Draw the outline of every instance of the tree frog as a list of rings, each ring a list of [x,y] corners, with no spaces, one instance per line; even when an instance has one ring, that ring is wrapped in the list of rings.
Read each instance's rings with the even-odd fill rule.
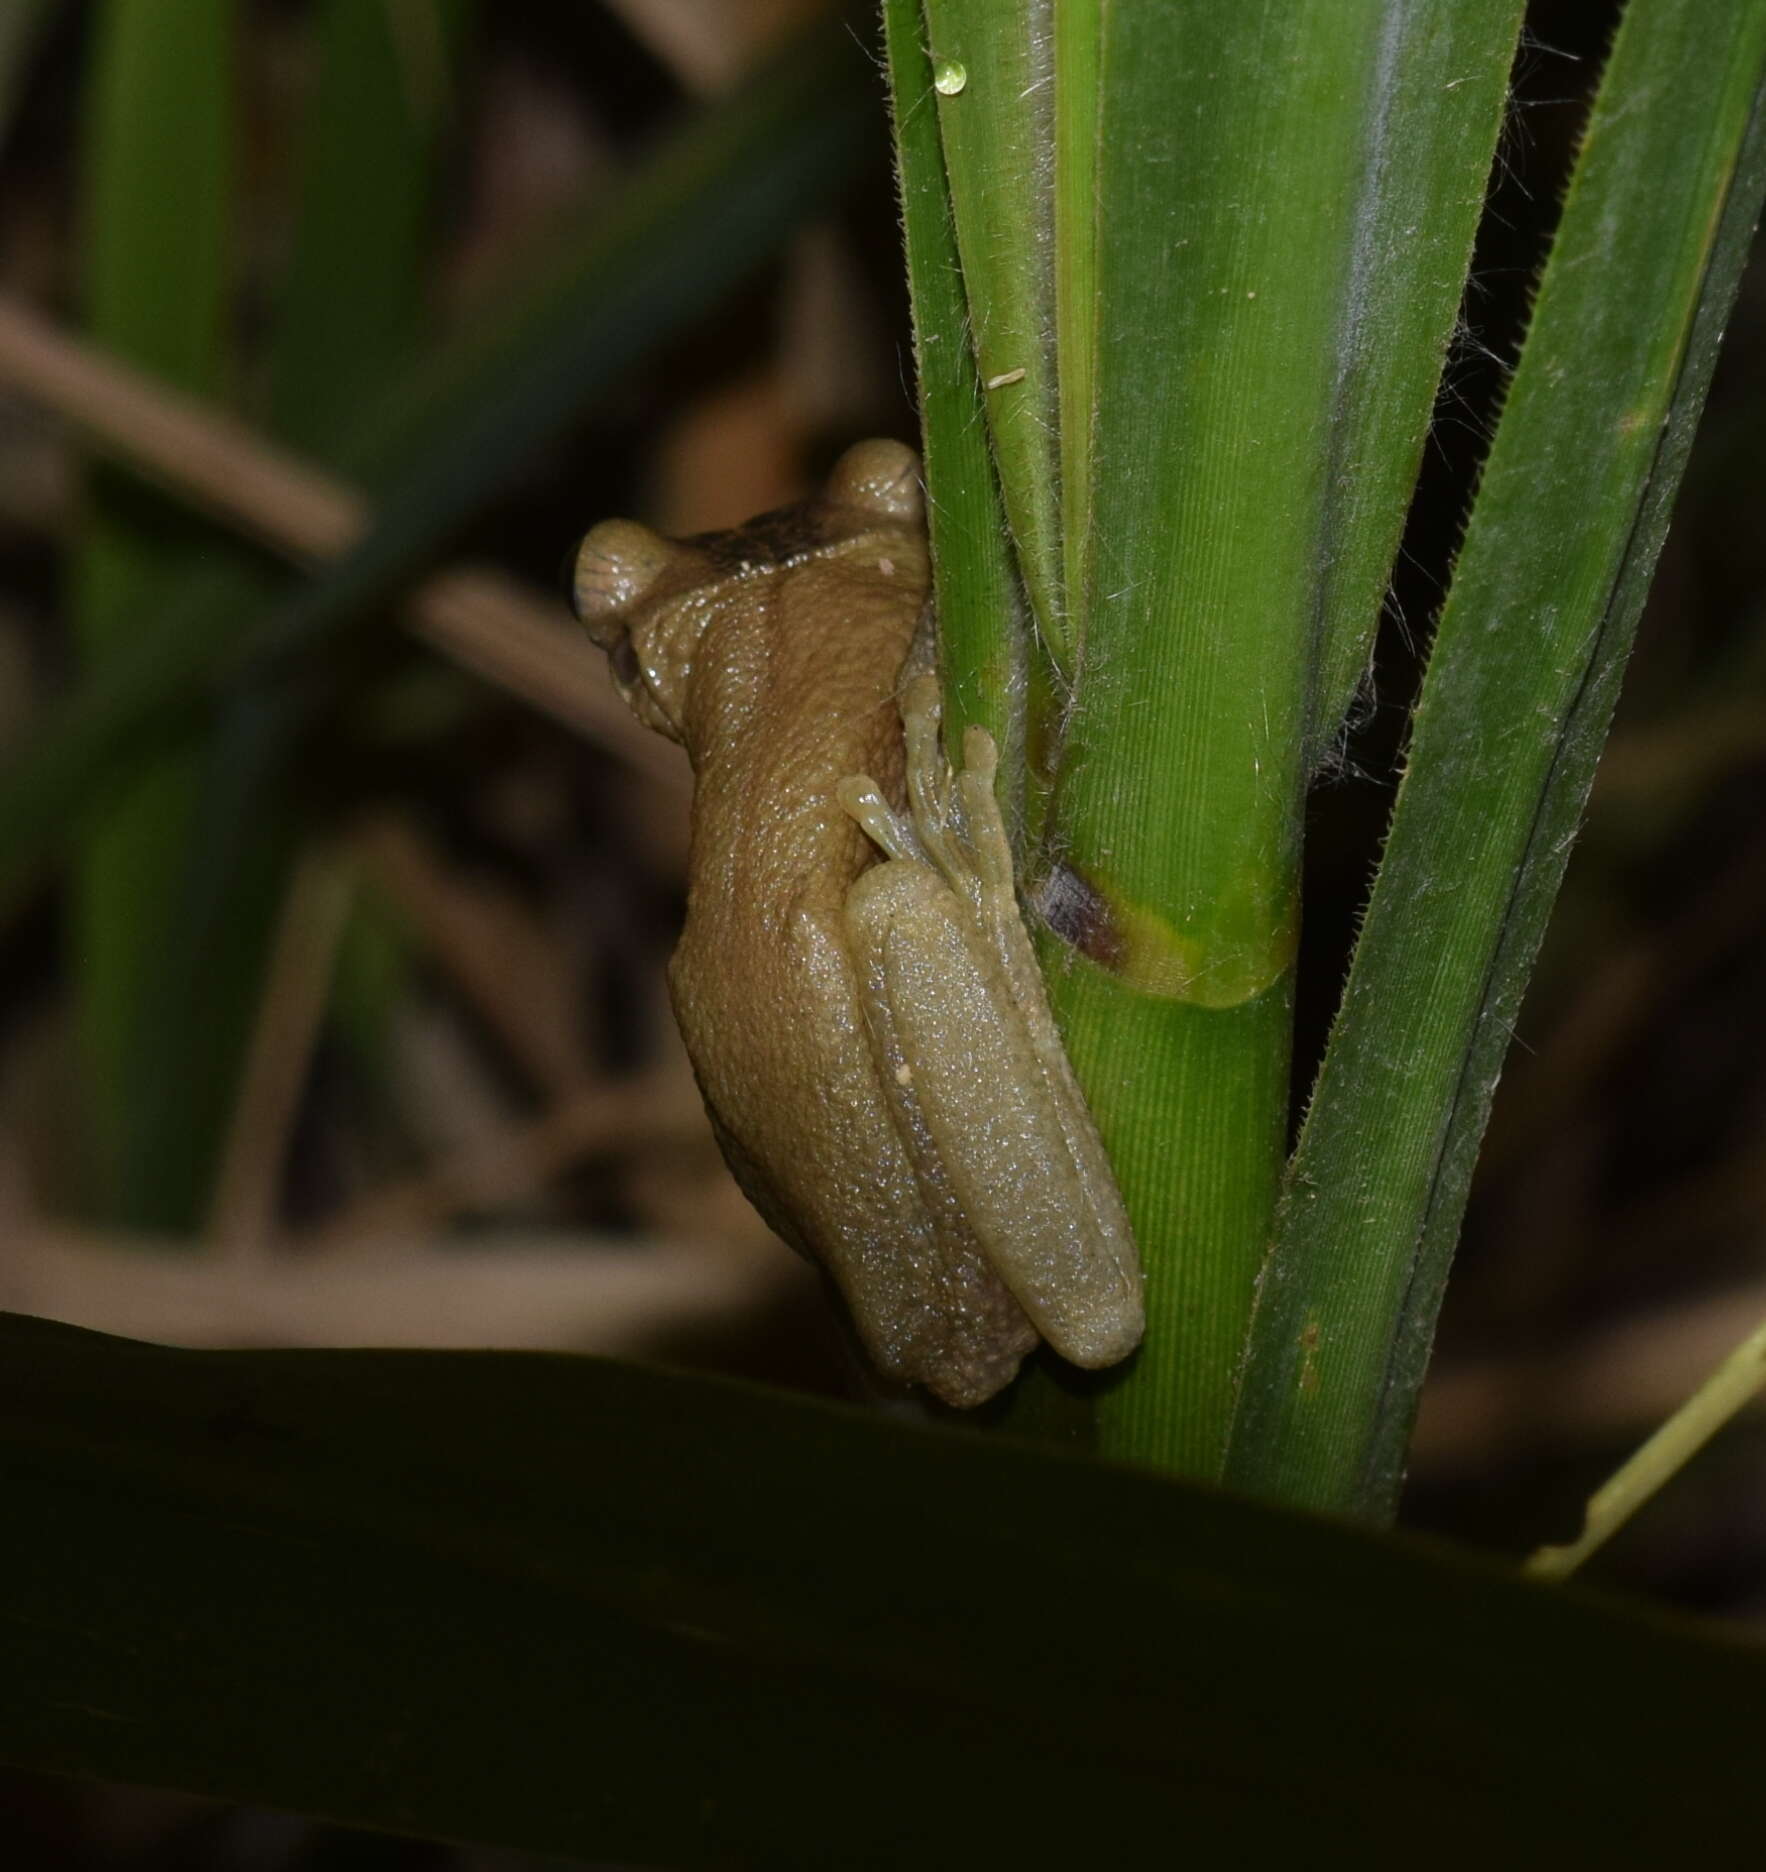
[[[575,606],[637,716],[686,747],[695,775],[686,923],[669,972],[672,999],[721,1148],[747,1195],[782,1237],[824,1265],[844,1296],[869,1357],[888,1378],[922,1385],[951,1406],[975,1406],[1002,1390],[1040,1338],[1079,1366],[1104,1367],[1130,1354],[1143,1334],[1142,1279],[1134,1239],[1104,1151],[1061,1044],[1018,910],[1008,836],[993,792],[996,747],[984,729],[969,730],[960,774],[944,761],[932,657],[929,560],[917,457],[901,444],[873,440],[847,451],[818,497],[729,531],[672,542],[629,520],[599,523],[581,543],[574,575]]]

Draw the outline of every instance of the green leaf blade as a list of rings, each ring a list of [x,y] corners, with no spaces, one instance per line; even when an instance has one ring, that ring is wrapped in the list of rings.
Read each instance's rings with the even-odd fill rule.
[[[1337,378],[1329,428],[1318,603],[1320,633],[1309,754],[1312,769],[1324,759],[1364,676],[1429,426],[1442,364],[1461,299],[1496,142],[1523,6],[1516,0],[1385,0],[1360,115],[1365,129],[1352,222],[1350,264],[1341,282],[1334,347]]]
[[[429,0],[420,8],[362,6],[351,0],[325,0],[313,24],[319,74],[302,135],[300,203],[293,249],[280,292],[272,351],[268,425],[279,439],[331,466],[345,467],[342,444],[354,427],[360,399],[412,352],[425,276],[436,162],[457,106],[463,52],[474,8],[470,0]]]
[[[1391,1514],[1441,1293],[1493,1087],[1585,797],[1766,182],[1766,13],[1726,9],[1717,32],[1707,10],[1669,0],[1633,0],[1613,48],[1438,631],[1382,864],[1298,1151],[1253,1330],[1228,1474],[1244,1488],[1381,1517]]]

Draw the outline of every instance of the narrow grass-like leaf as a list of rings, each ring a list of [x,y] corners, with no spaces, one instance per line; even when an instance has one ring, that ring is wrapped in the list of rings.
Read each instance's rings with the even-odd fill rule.
[[[1027,1447],[717,1382],[651,1374],[596,1360],[500,1354],[168,1351],[9,1316],[0,1320],[0,1480],[15,1529],[0,1549],[0,1756],[27,1767],[242,1799],[387,1828],[641,1864],[901,1867],[1118,1864],[1182,1853],[1200,1864],[1308,1860],[1321,1839],[1350,1839],[1366,1864],[1403,1866],[1452,1819],[1444,1863],[1543,1862],[1669,1864],[1766,1827],[1766,1789],[1748,1744],[1766,1688],[1766,1654],[1708,1630],[1523,1582],[1486,1562]]]
[[[968,316],[934,101],[932,65],[924,49],[920,0],[885,0],[884,19],[918,384],[950,745],[960,749],[962,728],[973,722],[987,727],[1005,753],[1002,770],[1015,790],[1022,779],[1022,709],[1027,648],[1024,607],[988,441],[979,372],[967,334]]]
[[[1686,0],[1633,0],[1614,43],[1436,637],[1381,868],[1297,1154],[1255,1321],[1229,1475],[1266,1495],[1389,1516],[1477,1145],[1540,935],[1566,861],[1766,184],[1766,8],[1708,8]]]
[[[569,244],[565,260],[514,305],[506,325],[470,339],[376,400],[347,454],[354,472],[374,481],[404,463],[402,479],[388,479],[379,527],[359,548],[276,613],[222,645],[185,612],[166,619],[69,697],[0,780],[0,901],[5,901],[66,834],[68,817],[229,687],[240,680],[274,681],[297,667],[319,692],[342,674],[332,656],[362,618],[443,545],[455,527],[574,420],[591,398],[759,265],[848,174],[873,123],[874,72],[844,29],[829,26],[806,34],[751,85],[691,126]]]
[[[233,166],[233,0],[198,0],[168,11],[111,0],[94,11],[85,123],[84,273],[87,323],[98,342],[182,388],[214,395],[225,379]],[[128,793],[85,827],[69,918],[90,1163],[99,1204],[139,1223],[162,1220],[130,1185],[124,1161],[133,1118],[151,1097],[157,1068],[139,1028],[181,880],[198,778],[188,761],[168,755],[135,775]],[[118,475],[97,476],[69,584],[74,634],[86,669],[106,674],[136,653],[163,596],[199,551],[203,530],[181,522],[176,509]]]
[[[1071,675],[1072,651],[1061,565],[1059,383],[1056,356],[1052,163],[1055,102],[1051,0],[1028,0],[976,7],[961,0],[926,0],[925,9],[940,131],[968,311],[968,324],[1018,560],[1041,642],[1058,667]]]
[[[1428,429],[1443,359],[1460,303],[1494,152],[1523,5],[1511,0],[1381,0],[1373,63],[1356,104],[1361,140],[1347,272],[1338,282],[1332,350],[1336,378],[1326,437],[1328,455],[1316,596],[1318,641],[1308,765],[1326,757],[1364,674]]]

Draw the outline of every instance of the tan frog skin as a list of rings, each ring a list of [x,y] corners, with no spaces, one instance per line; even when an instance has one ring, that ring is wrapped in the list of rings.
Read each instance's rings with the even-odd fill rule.
[[[1013,896],[1010,852],[992,793],[993,741],[971,729],[959,777],[939,752],[937,686],[926,673],[930,576],[916,456],[898,443],[871,441],[847,452],[818,498],[728,532],[673,543],[630,521],[602,522],[582,542],[575,575],[576,606],[638,717],[686,746],[695,777],[686,925],[669,972],[673,1002],[720,1144],[741,1185],[771,1226],[830,1271],[879,1370],[963,1407],[1003,1389],[1040,1336],[1074,1362],[1096,1368],[1127,1356],[1143,1330],[1139,1259],[1107,1161],[1060,1045]]]

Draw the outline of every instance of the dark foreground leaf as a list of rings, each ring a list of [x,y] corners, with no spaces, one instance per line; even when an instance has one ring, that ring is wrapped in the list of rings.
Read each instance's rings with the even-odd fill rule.
[[[172,1351],[0,1315],[0,1474],[10,1529],[0,1566],[0,1756],[27,1767],[186,1789],[391,1828],[661,1865],[878,1866],[1117,1864],[1145,1849],[1205,1866],[1352,1841],[1357,1863],[1498,1864],[1573,1848],[1576,1864],[1665,1862],[1766,1826],[1756,1740],[1766,1655],[1686,1624],[1515,1580],[1486,1562],[995,1439],[933,1431],[758,1390],[561,1357],[493,1354]]]

